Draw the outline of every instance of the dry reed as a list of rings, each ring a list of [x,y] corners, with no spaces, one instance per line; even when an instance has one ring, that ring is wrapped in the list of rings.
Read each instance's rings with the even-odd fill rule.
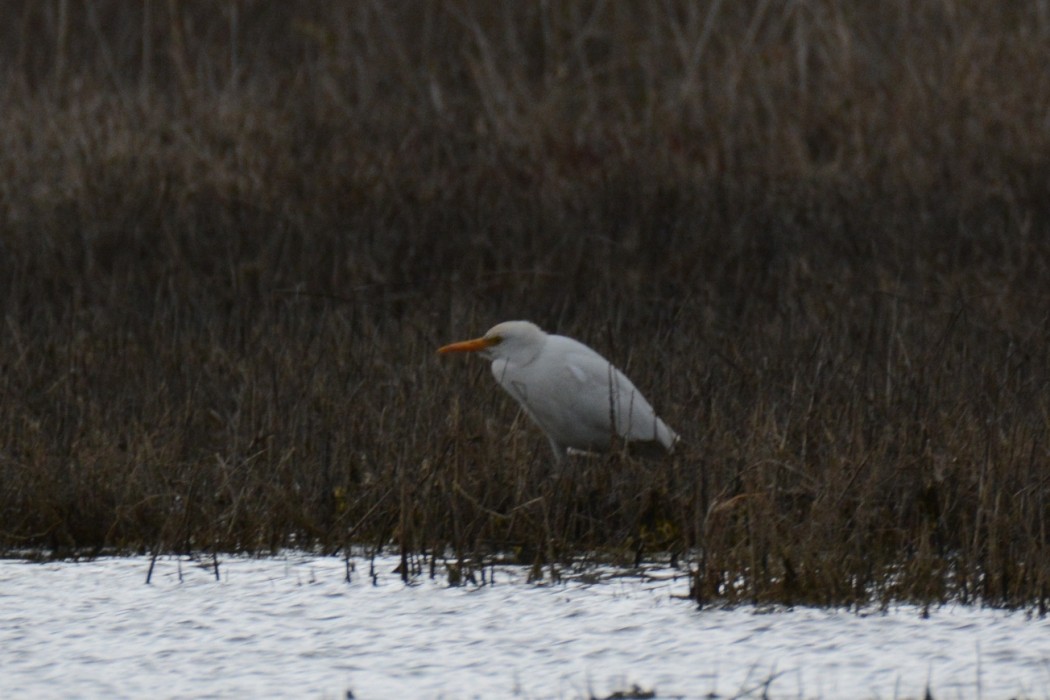
[[[0,28],[0,169],[0,548],[65,555],[96,551],[265,551],[292,546],[335,551],[361,542],[470,562],[499,554],[542,566],[586,553],[631,560],[668,552],[693,569],[697,600],[851,603],[963,599],[1044,609],[1050,594],[1050,445],[1050,22],[1044,3],[630,2],[531,3],[473,0],[421,3],[23,1],[5,3]],[[675,458],[657,466],[612,456],[553,472],[546,444],[498,391],[482,364],[438,360],[437,345],[509,318],[526,318],[586,341],[622,366],[685,439]]]

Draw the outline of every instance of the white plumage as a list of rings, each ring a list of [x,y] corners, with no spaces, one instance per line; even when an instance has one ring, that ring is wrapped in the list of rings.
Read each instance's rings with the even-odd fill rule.
[[[571,338],[546,333],[533,323],[525,321],[509,321],[496,325],[480,338],[444,345],[438,353],[475,352],[492,361],[491,369],[496,380],[521,406],[546,435],[557,458],[562,460],[568,451],[605,452],[617,443],[615,437],[627,442],[631,450],[650,457],[672,451],[679,437],[656,414],[648,401],[627,377],[593,349]]]

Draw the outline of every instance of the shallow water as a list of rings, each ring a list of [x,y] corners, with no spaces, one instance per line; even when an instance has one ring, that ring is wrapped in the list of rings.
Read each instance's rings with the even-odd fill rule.
[[[603,576],[598,582],[527,584],[525,568],[496,567],[494,585],[451,587],[442,579],[406,586],[394,572],[395,558],[377,558],[374,584],[367,559],[358,559],[349,585],[342,560],[295,554],[273,559],[221,558],[217,582],[212,569],[177,557],[158,560],[151,585],[146,585],[147,558],[113,558],[84,563],[35,564],[0,560],[0,697],[234,697],[375,698],[573,698],[601,696],[636,685],[664,697],[740,696],[798,698],[921,697],[928,684],[935,698],[1050,698],[1050,622],[1021,614],[956,606],[933,610],[926,620],[914,606],[868,615],[815,609],[763,612],[748,608],[699,610],[686,599],[688,580],[672,569],[651,569],[646,576]]]

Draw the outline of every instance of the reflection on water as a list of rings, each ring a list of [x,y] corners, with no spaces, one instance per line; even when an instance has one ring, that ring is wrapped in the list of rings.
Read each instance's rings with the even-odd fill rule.
[[[525,568],[497,567],[492,585],[449,588],[445,579],[402,584],[393,558],[378,558],[374,584],[367,560],[360,559],[348,585],[343,560],[293,554],[274,559],[220,559],[218,582],[211,568],[175,558],[159,560],[147,586],[148,558],[105,559],[87,563],[34,564],[0,560],[0,694],[4,697],[250,697],[361,698],[570,698],[600,696],[637,686],[665,697],[743,696],[748,697],[922,697],[928,683],[935,698],[1045,697],[1050,686],[1050,622],[998,611],[953,607],[932,611],[928,620],[912,607],[868,615],[812,609],[776,611],[698,609],[683,597],[689,583],[674,569],[652,569],[644,576],[607,576],[550,585],[527,584]]]

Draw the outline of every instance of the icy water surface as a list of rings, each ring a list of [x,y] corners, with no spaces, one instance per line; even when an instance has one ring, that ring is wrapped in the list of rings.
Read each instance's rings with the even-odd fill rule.
[[[346,582],[343,560],[294,555],[273,559],[221,558],[219,582],[210,568],[174,558],[158,560],[151,585],[145,585],[148,558],[114,558],[85,563],[34,564],[0,560],[0,698],[193,697],[398,698],[598,698],[636,686],[665,698],[735,697],[876,698],[922,697],[928,684],[935,698],[1050,698],[1050,622],[1017,614],[955,606],[934,610],[926,620],[911,606],[869,615],[813,609],[778,611],[698,609],[684,597],[689,582],[676,570],[650,570],[646,576],[613,576],[549,585],[527,584],[524,568],[495,568],[495,585],[450,587],[444,578],[406,586],[394,572],[396,559],[377,558],[374,582],[366,559],[358,559],[351,583]]]

